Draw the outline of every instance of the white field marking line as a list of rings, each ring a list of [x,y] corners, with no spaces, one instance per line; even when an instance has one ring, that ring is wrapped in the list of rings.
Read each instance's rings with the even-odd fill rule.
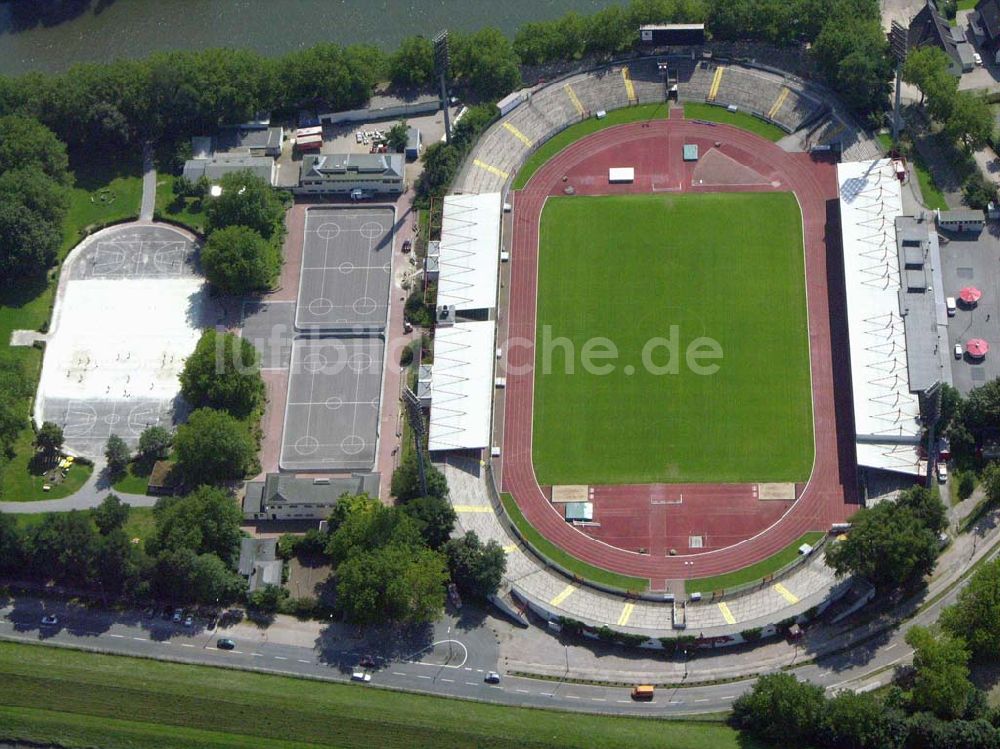
[[[431,643],[430,645],[413,653],[403,660],[411,664],[439,668],[461,669],[468,660],[468,651],[465,645],[461,641],[452,639],[446,639]],[[417,656],[428,651],[437,646],[450,643],[455,644],[462,648],[464,655],[462,662],[456,665],[438,664],[424,663],[413,659]],[[483,669],[476,669],[481,673]]]

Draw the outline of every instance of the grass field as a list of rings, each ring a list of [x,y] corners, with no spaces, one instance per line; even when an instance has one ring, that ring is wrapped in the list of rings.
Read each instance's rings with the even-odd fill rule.
[[[781,128],[743,112],[730,112],[726,108],[698,102],[687,102],[683,105],[685,119],[698,119],[730,125],[752,132],[773,142],[780,140],[787,135]]]
[[[825,534],[819,530],[805,534],[781,551],[763,560],[747,567],[728,573],[712,577],[685,580],[685,592],[700,592],[707,593],[715,591],[721,591],[745,584],[755,582],[782,569],[797,557],[799,547],[805,543],[813,545]]]
[[[574,142],[594,132],[611,126],[644,120],[657,119],[665,119],[669,114],[665,103],[633,106],[611,111],[602,119],[591,117],[563,130],[548,140],[529,156],[517,174],[513,183],[513,189],[521,189],[541,166],[563,149]]]
[[[607,197],[550,197],[541,218],[536,343],[533,460],[540,485],[684,482],[805,481],[814,459],[801,219],[797,202],[791,193],[714,193]],[[695,366],[718,365],[716,374],[697,374],[689,364],[692,349],[703,349],[704,336],[717,342],[722,359],[695,361]],[[609,343],[618,351],[616,359],[593,361],[608,373],[583,366],[589,350],[606,351]],[[655,372],[674,364],[677,372]]]
[[[176,177],[169,173],[163,173],[157,172],[157,187],[155,203],[155,209],[161,219],[181,223],[199,234],[204,231],[205,218],[202,201],[198,199],[176,199],[173,192],[173,187]]]
[[[597,567],[578,559],[547,540],[526,520],[510,493],[501,493],[501,500],[508,515],[522,537],[540,553],[569,572],[586,580],[624,590],[642,592],[649,588],[649,579],[619,574]]]
[[[155,523],[152,507],[131,507],[129,516],[123,528],[124,531],[129,538],[137,538],[143,541],[151,536],[155,530]],[[37,513],[23,514],[19,513],[13,515],[19,527],[26,529],[39,524],[46,515],[51,513]]]
[[[146,749],[258,747],[262,749],[332,747],[466,749],[470,747],[525,749],[604,747],[608,749],[763,749],[720,722],[672,721],[610,717],[506,707],[381,690],[371,686],[333,684],[292,678],[87,653],[15,643],[0,643],[0,674],[5,688],[0,693],[0,739],[23,740],[72,748],[98,746],[109,749],[141,746]]]
[[[99,160],[74,154],[69,162],[75,177],[75,185],[69,192],[69,205],[58,259],[60,263],[81,238],[88,227],[138,216],[141,199],[141,166],[138,160],[126,157],[116,160]],[[36,384],[41,372],[42,352],[34,348],[13,348],[8,346],[11,331],[18,329],[37,330],[49,320],[56,280],[32,284],[24,283],[0,291],[0,356],[9,356],[21,364],[25,377]],[[14,444],[15,457],[8,461],[0,460],[0,499],[22,501],[56,498],[70,492],[71,482],[46,494],[41,489],[42,482],[31,470],[33,431],[25,427]],[[83,469],[69,475],[80,486],[87,478]]]

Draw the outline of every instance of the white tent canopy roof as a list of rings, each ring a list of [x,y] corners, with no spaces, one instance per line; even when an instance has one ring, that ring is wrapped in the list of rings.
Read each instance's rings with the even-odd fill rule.
[[[430,414],[429,450],[479,449],[489,446],[495,354],[494,345],[496,326],[494,321],[477,321],[437,327],[435,335],[433,374],[433,395]]]
[[[450,195],[444,198],[442,226],[440,245],[438,290],[437,305],[454,307],[458,311],[493,309],[496,305],[498,282],[499,245],[502,205],[500,193]]]

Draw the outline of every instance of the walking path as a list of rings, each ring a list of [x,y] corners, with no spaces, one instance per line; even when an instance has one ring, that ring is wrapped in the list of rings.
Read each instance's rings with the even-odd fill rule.
[[[157,174],[154,165],[152,144],[148,142],[143,145],[143,189],[139,221],[153,221],[155,207],[156,185]]]
[[[16,514],[30,514],[91,509],[97,507],[109,494],[114,493],[124,502],[134,507],[152,507],[159,498],[152,496],[129,494],[113,490],[108,481],[104,461],[97,461],[89,479],[77,492],[68,497],[60,499],[18,502],[14,501],[0,502],[0,512]]]

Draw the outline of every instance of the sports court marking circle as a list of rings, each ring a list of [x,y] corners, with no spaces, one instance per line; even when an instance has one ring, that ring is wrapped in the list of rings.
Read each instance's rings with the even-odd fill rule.
[[[352,354],[348,361],[348,366],[353,372],[358,373],[362,372],[369,368],[373,362],[371,355],[363,352]]]
[[[341,443],[341,448],[346,455],[354,455],[359,453],[365,448],[367,443],[365,439],[355,434],[353,434],[344,438]]]
[[[343,404],[343,400],[336,396],[332,396],[326,400],[324,404],[327,409],[332,410],[337,410],[341,408]]]
[[[320,316],[328,314],[333,309],[333,305],[332,301],[326,298],[320,297],[312,300],[308,305],[309,312],[315,315]]]
[[[102,421],[107,425],[112,426],[122,421],[122,417],[118,414],[112,413],[103,417]]]
[[[325,222],[316,228],[315,233],[321,239],[328,240],[336,238],[341,232],[341,227],[334,222]]]
[[[352,262],[348,261],[343,261],[338,267],[339,271],[344,274],[349,274],[355,270],[355,266]]]
[[[315,352],[306,355],[302,361],[304,371],[311,374],[319,372],[327,365],[328,361],[325,355]]]
[[[374,222],[370,221],[363,224],[358,230],[363,238],[371,240],[381,236],[384,232],[384,228],[382,224],[378,222]]]
[[[301,456],[311,455],[318,451],[319,445],[319,441],[314,437],[310,435],[306,435],[297,440],[293,445],[293,449]]]
[[[376,311],[377,307],[377,303],[373,298],[367,297],[361,297],[354,302],[352,306],[354,311],[355,312],[362,315],[370,314]]]

